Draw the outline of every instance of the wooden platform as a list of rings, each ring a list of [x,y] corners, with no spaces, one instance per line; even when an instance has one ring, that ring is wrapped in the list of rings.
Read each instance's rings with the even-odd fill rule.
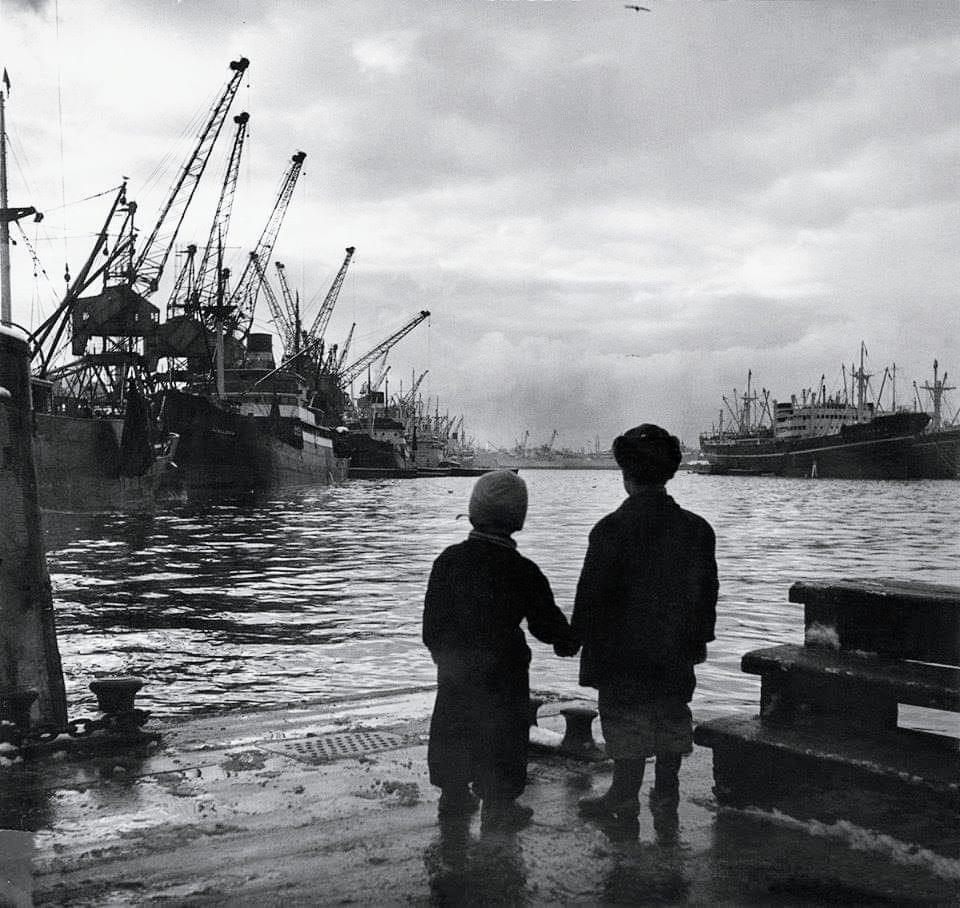
[[[830,823],[848,821],[958,858],[960,851],[960,590],[940,586],[877,581],[844,581],[828,584],[795,584],[789,599],[805,603],[805,644],[769,647],[747,653],[740,664],[744,672],[761,676],[760,715],[738,715],[714,720],[696,728],[695,742],[713,749],[716,792],[719,803],[740,807],[752,806]],[[901,705],[935,709],[956,718],[955,735],[901,728],[897,722]]]

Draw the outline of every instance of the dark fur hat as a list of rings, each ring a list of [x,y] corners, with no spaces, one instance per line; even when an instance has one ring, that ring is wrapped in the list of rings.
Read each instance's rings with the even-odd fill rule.
[[[682,459],[681,446],[678,438],[672,435],[664,429],[654,424],[643,424],[628,430],[613,441],[613,454],[625,477],[636,482],[663,484],[673,477]]]

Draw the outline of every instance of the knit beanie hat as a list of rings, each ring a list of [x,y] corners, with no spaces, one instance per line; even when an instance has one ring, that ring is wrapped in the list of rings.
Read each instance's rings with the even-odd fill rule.
[[[522,529],[527,511],[527,491],[525,482],[515,472],[503,470],[484,474],[475,483],[469,505],[469,520],[474,527],[490,531],[498,531],[508,534]]]
[[[654,424],[643,424],[629,430],[614,440],[613,447],[613,454],[625,477],[636,482],[663,484],[673,477],[682,459],[681,446],[679,440],[664,429]]]

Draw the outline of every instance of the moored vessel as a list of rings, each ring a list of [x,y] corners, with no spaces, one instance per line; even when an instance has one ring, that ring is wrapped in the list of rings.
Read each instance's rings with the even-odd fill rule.
[[[730,411],[734,419],[730,428],[723,427],[723,413],[717,430],[700,436],[700,446],[712,474],[854,479],[913,479],[942,478],[943,474],[930,468],[929,458],[921,455],[919,445],[931,417],[926,413],[903,409],[880,413],[876,404],[867,400],[867,376],[863,362],[864,348],[861,344],[860,370],[853,370],[857,393],[828,395],[822,381],[819,390],[782,402],[771,400],[767,389],[759,397],[752,388],[752,374],[748,375],[747,390],[739,399],[737,409]]]
[[[166,491],[195,497],[252,493],[290,485],[325,485],[345,480],[349,461],[334,450],[334,431],[325,425],[323,411],[309,405],[308,384],[297,372],[273,368],[272,354],[264,356],[270,335],[249,335],[250,345],[260,348],[259,368],[224,369],[221,382],[206,382],[162,391],[159,420],[163,430],[178,436],[176,468],[167,474]]]
[[[153,510],[159,484],[175,453],[176,437],[157,435],[144,391],[145,338],[153,329],[155,308],[131,289],[109,284],[116,274],[118,260],[126,262],[130,249],[122,242],[98,265],[98,256],[107,254],[106,241],[109,224],[117,212],[135,207],[126,205],[125,182],[118,192],[110,212],[90,254],[55,313],[29,337],[33,371],[29,390],[32,412],[34,462],[39,503],[42,510],[80,512],[119,511],[133,513]],[[32,207],[7,208],[6,129],[6,90],[0,86],[0,267],[0,322],[11,324],[11,290],[9,270],[9,223],[30,215],[43,219]],[[62,337],[69,335],[76,362],[55,369],[51,359],[59,354]],[[103,291],[92,298],[79,296],[102,274],[104,279]],[[100,350],[87,355],[87,343],[100,342]]]

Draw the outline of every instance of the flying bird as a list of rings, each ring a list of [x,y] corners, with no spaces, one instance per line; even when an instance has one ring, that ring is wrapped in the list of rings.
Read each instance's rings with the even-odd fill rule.
[[[647,12],[651,11],[649,8],[637,5],[625,4],[623,8],[630,9],[636,11],[647,11]]]

